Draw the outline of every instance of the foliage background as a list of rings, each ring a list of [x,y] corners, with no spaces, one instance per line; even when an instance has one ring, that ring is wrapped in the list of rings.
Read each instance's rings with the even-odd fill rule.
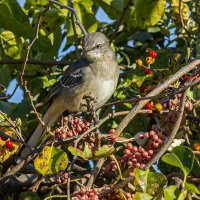
[[[164,80],[192,60],[200,57],[200,49],[199,45],[200,31],[200,6],[198,1],[182,0],[104,0],[73,0],[73,6],[78,12],[81,22],[88,32],[100,31],[107,35],[111,42],[111,45],[116,54],[117,60],[121,66],[121,76],[118,86],[114,95],[110,101],[123,100],[143,96],[158,85],[160,82],[159,75]],[[6,113],[10,119],[20,121],[19,126],[24,138],[27,138],[30,133],[38,122],[30,103],[30,97],[25,91],[25,89],[20,79],[24,60],[27,52],[26,48],[34,38],[36,30],[39,13],[43,11],[50,2],[47,0],[26,0],[22,8],[17,1],[9,0],[0,0],[0,108],[1,112]],[[60,9],[58,6],[52,5],[42,18],[39,36],[30,50],[29,58],[33,61],[38,61],[38,64],[27,64],[23,78],[27,81],[27,87],[31,94],[33,102],[38,112],[42,115],[46,110],[48,106],[48,92],[50,88],[63,73],[66,68],[63,64],[51,64],[52,61],[64,61],[66,65],[79,58],[81,54],[81,32],[78,26],[76,26],[76,34],[74,33],[71,14],[67,9]],[[154,119],[139,114],[126,128],[122,135],[125,137],[133,137],[137,132],[150,130],[151,125],[154,123]],[[144,74],[143,70],[137,68],[135,62],[139,57],[144,63],[150,49],[156,50],[159,55],[152,67],[155,72],[151,75]],[[194,143],[200,143],[199,128],[199,124],[190,121],[186,121],[185,126],[188,132],[191,145],[185,144],[191,150]],[[24,93],[23,100],[19,103],[14,103],[10,102],[8,92],[8,86],[14,79]],[[114,106],[104,107],[98,111],[101,118],[112,112],[117,112],[132,109],[136,103],[127,103]],[[116,128],[125,116],[120,116],[108,121],[99,128],[102,133],[106,133],[112,128]],[[200,99],[199,87],[193,87],[187,94],[189,100],[195,103]],[[158,165],[161,172],[166,175],[171,171],[171,166],[165,164],[160,160]],[[97,20],[97,14],[99,7],[103,10],[111,20],[107,21],[102,20]],[[145,85],[148,89],[146,93],[141,94],[140,85]],[[72,5],[72,2],[65,0],[58,0],[65,5]],[[178,139],[185,138],[184,131],[180,130]],[[195,114],[198,118],[200,111],[197,104],[195,108]],[[198,158],[195,165],[195,171],[200,170]],[[195,178],[200,178],[200,173],[195,173]],[[15,64],[11,64],[13,59],[16,60]],[[178,81],[183,83],[183,78]],[[187,164],[183,160],[183,165]]]

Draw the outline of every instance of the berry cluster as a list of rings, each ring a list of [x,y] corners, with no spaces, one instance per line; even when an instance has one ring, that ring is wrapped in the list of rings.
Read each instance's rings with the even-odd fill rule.
[[[57,175],[56,180],[57,184],[59,184],[67,182],[68,177],[68,173],[64,172],[66,171],[62,171],[58,174]]]
[[[64,119],[64,126],[61,128],[57,128],[55,131],[55,135],[56,139],[63,139],[70,138],[74,136],[79,135],[83,133],[88,130],[90,126],[90,122],[86,121],[87,120],[77,118],[73,118],[69,119],[70,118],[66,117]]]
[[[99,198],[97,193],[97,189],[94,188],[90,190],[88,190],[85,188],[81,188],[80,191],[76,191],[71,195],[73,195],[72,200],[102,200],[105,198],[101,197],[103,198]]]
[[[126,198],[126,200],[132,200],[134,196],[134,195],[135,194],[131,195],[132,194],[127,192],[125,193],[124,194]]]
[[[164,98],[160,101],[162,101],[162,104],[164,108],[169,109],[173,111],[174,110],[178,110],[180,105],[180,99],[182,95],[183,94],[176,94],[174,98],[173,99],[165,98]],[[185,103],[184,107],[189,111],[192,111],[193,109],[193,105],[188,99]]]
[[[155,61],[156,56],[157,58],[157,52],[152,50],[149,51],[149,55],[150,56],[146,57],[146,62],[148,65],[148,67],[144,66],[142,60],[140,59],[136,60],[136,65],[140,68],[144,68],[144,72],[147,76],[148,75],[152,74],[152,71],[150,65],[154,63]]]
[[[145,167],[146,163],[148,163],[153,157],[157,152],[160,147],[162,146],[163,142],[166,137],[166,135],[164,131],[158,130],[156,126],[152,126],[152,130],[148,132],[139,135],[138,138],[141,140],[147,140],[144,147],[143,146],[139,146],[136,142],[132,143],[131,142],[127,143],[126,147],[124,151],[124,155],[118,159],[119,166],[125,167],[124,169],[128,168],[126,167],[124,166],[128,166],[131,170],[132,171],[128,174],[131,176],[134,172],[136,168],[140,168],[141,169]],[[114,171],[117,169],[117,165],[114,159],[111,156],[111,162],[107,165],[105,170],[108,171]]]

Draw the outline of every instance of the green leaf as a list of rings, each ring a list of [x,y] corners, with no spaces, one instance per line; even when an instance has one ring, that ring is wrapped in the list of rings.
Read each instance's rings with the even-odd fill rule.
[[[97,30],[99,23],[96,19],[95,14],[96,11],[94,6],[93,5],[93,1],[89,0],[75,0],[74,3],[74,7],[77,11],[81,22],[85,28],[88,32],[94,32]],[[70,18],[68,16],[67,21],[67,25],[68,29],[67,36],[67,44],[70,44],[74,42],[74,31],[72,26],[72,22]],[[79,27],[76,26],[76,30],[78,35],[80,36],[82,33]],[[86,19],[88,20],[85,20]]]
[[[19,198],[21,200],[39,200],[40,198],[36,192],[30,192],[32,191],[28,192],[24,192],[20,193]]]
[[[137,25],[143,28],[146,27],[153,26],[159,21],[162,16],[163,15],[166,3],[166,0],[135,0],[135,14]]]
[[[152,200],[153,198],[153,197],[146,193],[144,193],[136,192],[132,200]]]
[[[134,181],[134,185],[136,188],[136,190],[140,191],[145,192],[155,197],[160,195],[163,188],[167,183],[167,179],[166,178],[163,174],[154,172],[150,172],[149,170],[143,171],[139,169],[137,169],[134,174],[135,179]]]
[[[8,66],[0,66],[0,84],[6,87],[9,85],[10,81],[11,81],[10,70]]]
[[[187,196],[187,190],[183,190],[185,191],[182,191],[177,199],[178,200],[185,200]]]
[[[34,36],[34,33],[29,29],[31,29],[28,18],[22,10],[22,9],[17,2],[18,1],[9,0],[5,1],[5,0],[4,1],[0,3],[0,27],[5,29],[9,30],[15,34],[19,36],[23,36],[23,37],[27,38],[30,36]]]
[[[176,187],[178,186],[172,185],[166,188],[164,188],[164,199],[169,200],[176,200],[180,194],[182,192]]]
[[[85,142],[84,149],[83,151],[77,148],[76,150],[74,147],[70,146],[69,145],[68,150],[72,153],[70,154],[75,155],[84,159],[85,160],[90,160],[88,159],[92,158],[93,155],[91,149],[90,149],[88,144],[86,143]]]
[[[101,6],[108,16],[112,19],[119,19],[120,16],[122,11],[123,11],[124,5],[124,0],[99,0],[94,2],[99,6]]]
[[[94,152],[94,158],[92,159],[97,160],[101,158],[107,157],[112,154],[115,150],[114,146],[104,145],[103,146],[98,149],[98,150]]]
[[[15,108],[12,112],[11,114],[10,112],[10,116],[13,120],[14,119],[26,116],[28,114],[29,114],[32,109],[31,104],[30,106],[30,102],[29,100],[27,101],[28,100],[24,100],[20,103],[15,105],[17,106]]]
[[[186,190],[187,189],[189,192],[193,193],[200,194],[200,192],[198,188],[193,184],[191,183],[185,182],[184,186]]]
[[[86,144],[85,142],[84,149],[83,151],[77,148],[76,150],[74,147],[70,146],[69,145],[68,150],[73,154],[71,155],[75,155],[79,157],[80,157],[85,160],[97,160],[104,157],[108,157],[110,155],[115,151],[117,150],[112,146],[104,145],[98,149],[94,151],[95,150],[91,150],[87,142]]]
[[[194,155],[190,148],[182,146],[178,146],[178,147],[173,148],[172,152],[170,153],[165,154],[162,158],[163,161],[171,165],[175,166],[179,168],[183,171],[185,179],[191,170],[193,166],[194,160]]]
[[[0,43],[3,45],[1,45],[4,51],[4,53],[12,58],[13,58],[17,59],[21,57],[21,52],[23,45],[22,39],[18,37],[16,38],[14,34],[10,31],[2,31],[0,34]]]
[[[16,104],[13,103],[0,101],[0,110],[8,115],[10,115],[16,108]]]
[[[51,147],[47,146],[46,146],[39,155],[35,158],[34,162],[34,166],[37,171],[44,175],[51,174],[55,174],[63,170],[67,167],[68,163],[68,158],[66,153],[62,150],[52,146]]]

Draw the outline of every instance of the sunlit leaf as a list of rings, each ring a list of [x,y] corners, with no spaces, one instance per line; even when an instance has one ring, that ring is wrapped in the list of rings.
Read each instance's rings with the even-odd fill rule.
[[[146,193],[136,192],[132,200],[152,200],[153,198],[153,197]]]
[[[159,196],[161,191],[162,191],[164,186],[167,184],[167,180],[165,176],[163,174],[154,172],[150,172],[149,170],[144,171],[137,169],[134,174],[135,179],[134,180],[134,185],[138,191],[146,192],[152,196]]]
[[[183,172],[185,176],[186,177],[189,173],[191,170],[193,166],[194,159],[194,155],[190,148],[182,146],[178,146],[178,147],[173,148],[172,152],[170,153],[165,154],[162,158],[163,161],[169,164],[180,168]]]
[[[39,172],[44,175],[49,174],[55,174],[63,170],[67,167],[68,163],[68,158],[66,153],[62,150],[52,146],[51,147],[47,146],[46,146],[39,155],[35,158],[34,163],[35,169]]]
[[[166,188],[164,188],[164,198],[167,200],[176,200],[180,194],[182,192],[176,187],[178,186],[172,185]]]
[[[143,27],[154,26],[161,18],[164,12],[165,7],[166,3],[166,0],[136,0],[135,3],[135,13],[136,21],[138,26]]]
[[[199,195],[200,194],[200,190],[193,184],[191,183],[185,182],[184,187],[185,185],[185,189],[192,193],[195,193]]]

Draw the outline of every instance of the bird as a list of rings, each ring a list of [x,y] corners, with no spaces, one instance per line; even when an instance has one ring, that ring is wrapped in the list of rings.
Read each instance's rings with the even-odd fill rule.
[[[88,103],[88,97],[92,103],[92,109],[95,111],[106,103],[113,94],[117,86],[120,71],[119,66],[116,60],[115,54],[110,46],[108,38],[104,34],[100,32],[92,32],[85,36],[82,43],[83,49],[80,59],[71,64],[65,71],[61,78],[54,84],[50,90],[49,105],[48,109],[42,118],[43,123],[44,122],[45,126],[40,123],[38,125],[29,138],[25,147],[21,149],[20,155],[20,159],[23,158],[24,159],[31,153],[31,149],[36,148],[38,144],[41,140],[47,131],[47,127],[50,128],[63,113],[66,112],[70,114],[79,113],[87,113],[89,108]],[[27,145],[30,147],[29,149]]]

